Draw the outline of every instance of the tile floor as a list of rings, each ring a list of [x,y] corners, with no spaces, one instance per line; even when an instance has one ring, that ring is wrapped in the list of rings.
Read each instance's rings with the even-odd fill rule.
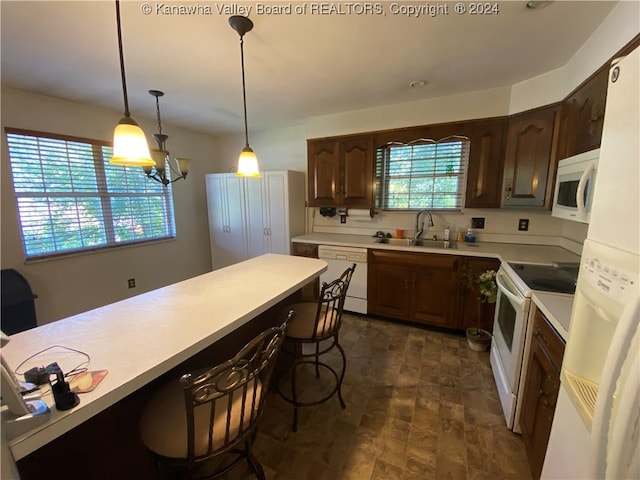
[[[366,316],[344,314],[340,338],[347,355],[347,371],[343,387],[346,409],[342,410],[336,397],[321,405],[300,410],[298,432],[291,432],[292,408],[274,392],[269,394],[254,448],[255,454],[262,464],[269,480],[334,480],[505,479],[530,480],[529,468],[521,437],[506,429],[489,363],[489,352],[478,353],[469,349],[463,336]],[[239,467],[230,477],[234,479],[253,478]],[[315,376],[310,375],[311,387],[317,388]]]

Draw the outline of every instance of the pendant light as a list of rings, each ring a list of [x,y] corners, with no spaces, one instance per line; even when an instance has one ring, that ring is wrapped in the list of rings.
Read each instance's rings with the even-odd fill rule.
[[[238,15],[229,17],[229,24],[240,36],[241,65],[242,69],[242,85],[244,113],[245,145],[239,157],[236,175],[250,177],[261,177],[259,170],[257,158],[249,144],[247,118],[246,95],[244,60],[243,38],[246,33],[252,30],[253,26],[253,22],[249,18]]]
[[[117,28],[122,84],[124,103],[124,116],[119,122],[114,131],[113,150],[113,155],[110,160],[111,164],[126,166],[155,166],[155,162],[151,157],[146,138],[142,130],[131,116],[129,110],[126,81],[122,40],[120,10],[120,1],[116,0],[116,10]]]

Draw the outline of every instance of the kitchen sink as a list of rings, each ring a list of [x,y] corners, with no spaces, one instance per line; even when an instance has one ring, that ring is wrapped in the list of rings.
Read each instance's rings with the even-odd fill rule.
[[[453,243],[446,241],[442,240],[420,239],[411,239],[389,238],[380,238],[375,241],[375,243],[382,244],[386,244],[398,246],[413,246],[418,247],[442,249],[449,248],[454,248]]]

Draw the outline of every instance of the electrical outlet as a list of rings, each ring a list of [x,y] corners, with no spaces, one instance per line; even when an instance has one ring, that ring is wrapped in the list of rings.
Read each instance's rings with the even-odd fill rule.
[[[134,288],[136,287],[135,278],[131,278],[127,280],[128,284],[128,288]]]
[[[341,215],[340,218],[340,223],[342,224],[346,224],[347,218],[347,216],[345,215]]]
[[[484,229],[485,223],[485,218],[483,217],[475,217],[471,218],[471,228],[478,229]]]
[[[529,219],[521,219],[519,220],[518,229],[520,231],[528,231],[529,223]]]

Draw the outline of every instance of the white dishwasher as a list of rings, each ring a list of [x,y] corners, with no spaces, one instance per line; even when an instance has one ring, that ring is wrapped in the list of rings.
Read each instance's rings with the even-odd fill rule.
[[[327,262],[328,266],[327,270],[320,277],[320,281],[328,283],[336,279],[349,267],[355,263],[356,267],[349,286],[345,303],[345,310],[366,314],[367,312],[367,248],[359,248],[335,246],[319,245],[318,252],[318,258]]]

